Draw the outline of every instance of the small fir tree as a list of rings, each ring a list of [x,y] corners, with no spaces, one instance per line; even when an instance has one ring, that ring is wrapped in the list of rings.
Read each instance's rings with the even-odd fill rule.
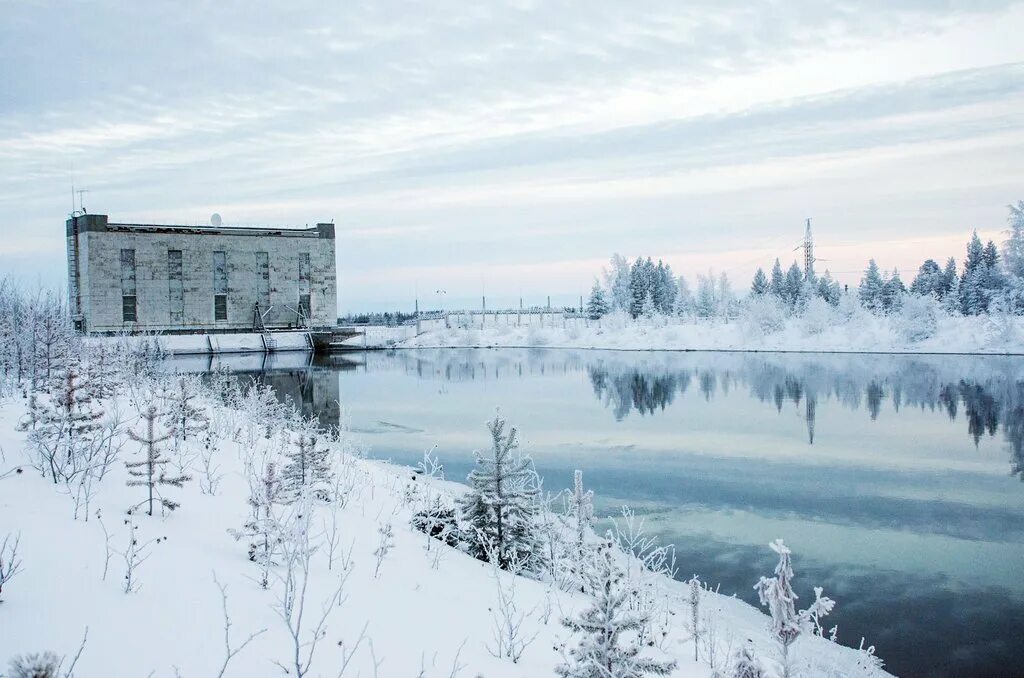
[[[318,445],[318,437],[307,431],[300,432],[285,455],[289,460],[283,471],[282,481],[289,497],[294,500],[305,491],[313,498],[320,501],[326,501],[330,499],[333,476],[330,449]]]
[[[193,387],[185,377],[179,377],[174,387],[168,395],[168,408],[163,419],[169,429],[173,431],[174,449],[179,450],[186,440],[194,438],[205,430],[210,425],[204,410],[193,403],[198,397]]]
[[[133,479],[127,481],[127,486],[145,486],[148,491],[148,497],[133,508],[146,504],[148,515],[153,516],[154,498],[163,508],[174,511],[180,504],[159,495],[159,486],[166,485],[179,488],[191,477],[186,475],[167,476],[164,468],[168,462],[160,453],[159,444],[171,438],[174,432],[170,432],[158,437],[155,432],[155,425],[158,414],[156,408],[151,405],[140,416],[146,423],[146,430],[143,436],[129,429],[130,438],[142,444],[146,459],[136,462],[126,462],[126,466]]]
[[[748,641],[745,645],[736,652],[733,662],[730,674],[730,678],[767,678],[767,674],[761,664],[756,658],[752,644]]]
[[[575,618],[567,617],[561,623],[573,632],[583,636],[578,646],[570,650],[567,661],[556,667],[556,674],[563,678],[637,678],[669,675],[676,666],[676,661],[660,661],[642,656],[638,633],[649,623],[649,613],[630,610],[635,591],[625,579],[622,570],[614,563],[612,542],[607,541],[598,548],[595,571],[595,598],[592,605]]]
[[[261,576],[259,582],[262,588],[268,588],[270,579],[270,568],[275,564],[275,559],[282,541],[282,526],[275,512],[275,507],[282,499],[282,484],[273,461],[264,465],[262,475],[250,466],[250,493],[249,502],[251,514],[241,530],[228,530],[237,541],[244,538],[249,540],[248,554],[249,560],[261,566]]]
[[[488,560],[488,551],[497,558],[499,567],[506,569],[514,562],[530,568],[534,563],[536,547],[538,479],[530,457],[518,451],[517,431],[514,426],[505,433],[506,421],[497,415],[487,425],[492,441],[490,455],[475,452],[476,466],[467,477],[471,488],[461,501],[462,518],[468,523],[467,540],[469,553],[480,560]]]

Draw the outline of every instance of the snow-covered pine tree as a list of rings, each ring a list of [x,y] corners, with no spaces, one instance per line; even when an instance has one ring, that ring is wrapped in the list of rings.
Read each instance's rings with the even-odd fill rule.
[[[756,658],[752,644],[749,641],[736,652],[729,676],[732,678],[767,678],[767,674],[760,663]]]
[[[677,289],[674,310],[675,315],[679,317],[687,318],[692,315],[694,308],[694,300],[688,284],[684,276],[680,276],[676,282]]]
[[[751,294],[758,296],[764,295],[769,293],[771,288],[767,277],[762,268],[759,267],[754,276],[751,286]]]
[[[176,381],[173,387],[168,391],[168,408],[164,414],[163,420],[168,428],[173,432],[174,447],[177,452],[186,440],[194,438],[209,426],[208,418],[203,410],[193,402],[198,398],[194,385],[182,375]]]
[[[296,499],[304,492],[308,492],[312,498],[322,502],[330,499],[333,480],[333,473],[331,453],[327,447],[319,446],[319,437],[308,430],[302,430],[298,434],[284,455],[289,459],[282,473],[282,481],[286,492],[290,500]]]
[[[883,287],[883,305],[886,311],[890,312],[898,310],[903,296],[907,291],[899,275],[898,270],[893,269],[892,273],[886,277]]]
[[[1009,205],[1007,237],[1003,244],[1003,260],[1007,271],[1012,277],[1024,278],[1024,200],[1020,200],[1016,205]]]
[[[829,270],[827,268],[822,275],[818,278],[817,287],[817,295],[834,307],[838,305],[841,294],[840,286],[832,277]]]
[[[517,431],[514,426],[506,433],[506,421],[497,415],[487,424],[492,444],[490,455],[475,452],[476,466],[467,477],[471,490],[459,501],[463,519],[468,525],[465,531],[469,554],[481,560],[488,560],[489,551],[497,558],[499,567],[506,569],[515,562],[530,568],[535,564],[536,552],[538,478],[531,457],[518,451]]]
[[[141,435],[132,430],[128,430],[129,438],[142,444],[146,459],[136,462],[126,462],[126,466],[133,479],[127,481],[127,486],[145,486],[148,491],[148,497],[134,506],[131,511],[146,503],[148,507],[146,513],[152,517],[154,500],[156,498],[161,507],[172,511],[178,507],[178,503],[165,498],[159,494],[158,486],[165,485],[180,488],[191,477],[186,475],[167,476],[164,467],[169,462],[160,455],[159,444],[171,438],[173,433],[169,432],[161,436],[156,436],[155,425],[158,415],[155,406],[151,405],[140,416],[146,423],[146,433]]]
[[[785,277],[779,259],[776,257],[771,273],[770,292],[778,298],[783,299],[785,294]]]
[[[782,297],[791,309],[797,306],[801,293],[804,281],[804,277],[799,265],[794,261],[786,273],[783,288],[783,292]]]
[[[874,259],[870,259],[868,266],[862,279],[858,291],[858,297],[863,307],[869,311],[880,312],[884,311],[884,281],[878,266]]]
[[[712,318],[717,314],[718,308],[715,280],[713,274],[710,270],[707,275],[698,274],[697,279],[697,294],[694,302],[695,312],[698,317],[707,319]]]
[[[758,593],[761,604],[769,607],[772,620],[771,632],[773,637],[780,645],[783,670],[783,678],[790,678],[791,672],[789,649],[802,632],[811,629],[811,620],[820,618],[830,613],[835,604],[830,598],[820,596],[820,589],[816,589],[816,600],[810,607],[797,613],[795,602],[798,597],[792,589],[792,580],[794,576],[791,559],[791,550],[785,546],[781,539],[777,539],[768,545],[779,557],[779,561],[774,571],[776,576],[770,578],[762,577],[754,588]]]
[[[575,618],[567,617],[561,622],[571,631],[582,636],[578,646],[571,649],[565,663],[556,667],[556,674],[563,678],[637,678],[669,675],[676,666],[676,661],[661,661],[642,656],[638,633],[649,622],[644,613],[631,611],[630,605],[634,592],[626,580],[623,573],[614,561],[612,541],[606,541],[598,549],[595,566],[595,598],[592,605]]]
[[[947,314],[954,315],[959,315],[962,311],[959,277],[955,273],[955,267],[951,278],[946,276],[948,268],[944,272],[944,284],[948,283],[948,287],[945,288],[945,292],[942,298],[942,308]],[[950,261],[954,261],[951,257]]]
[[[593,320],[599,319],[605,315],[610,311],[609,305],[602,288],[599,282],[595,280],[587,305],[586,309],[588,317]]]
[[[932,295],[939,299],[941,295],[942,272],[935,260],[931,259],[927,259],[920,267],[909,289],[912,293],[923,296]]]
[[[574,486],[568,502],[567,512],[573,532],[572,555],[572,572],[582,591],[587,591],[587,576],[586,567],[589,560],[589,549],[586,538],[590,530],[594,515],[593,502],[593,491],[585,491],[583,485],[583,472],[577,468],[574,473]]]
[[[952,290],[958,290],[959,282],[956,265],[956,261],[954,257],[949,257],[942,272],[939,290],[939,298],[945,300]]]
[[[638,256],[631,269],[629,286],[630,298],[629,311],[633,318],[637,318],[643,314],[644,306],[648,299],[653,297],[656,272],[656,268],[649,256],[647,259]]]

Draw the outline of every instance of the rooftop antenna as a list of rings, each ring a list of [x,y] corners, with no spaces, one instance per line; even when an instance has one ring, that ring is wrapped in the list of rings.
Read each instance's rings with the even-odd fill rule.
[[[83,198],[83,194],[90,191],[87,189],[77,189],[77,191],[73,191],[78,193],[79,201],[79,208],[82,214],[86,214],[86,210],[84,207]]]

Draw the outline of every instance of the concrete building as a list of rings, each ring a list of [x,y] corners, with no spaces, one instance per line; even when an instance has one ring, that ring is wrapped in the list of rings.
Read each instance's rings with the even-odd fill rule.
[[[337,291],[334,224],[322,223],[307,229],[218,227],[110,223],[106,215],[84,214],[66,220],[70,307],[76,326],[87,333],[109,333],[127,330],[171,333],[261,331],[265,329],[334,327],[337,316]]]

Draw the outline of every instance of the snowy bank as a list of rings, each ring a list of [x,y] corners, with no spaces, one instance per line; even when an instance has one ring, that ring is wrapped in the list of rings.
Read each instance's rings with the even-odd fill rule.
[[[797,317],[743,317],[728,321],[719,319],[691,320],[658,316],[633,320],[622,314],[613,314],[597,320],[566,318],[552,326],[529,325],[457,326],[424,332],[398,344],[402,348],[437,347],[535,347],[633,350],[849,352],[971,354],[1024,354],[1024,318],[1013,316],[955,316],[937,314],[928,333],[919,332],[902,317],[878,316],[864,311],[841,321],[831,314],[821,318]]]
[[[453,506],[466,487],[409,469],[363,459],[356,440],[343,431],[327,436],[281,410],[270,393],[257,387],[242,388],[221,372],[208,388],[191,379],[109,382],[90,404],[83,396],[81,412],[103,414],[95,420],[106,436],[104,457],[89,468],[103,472],[55,481],[30,441],[40,405],[13,395],[0,404],[0,536],[16,535],[21,571],[2,586],[0,610],[0,660],[50,649],[71,662],[87,631],[87,640],[74,668],[74,676],[296,676],[296,655],[308,676],[547,676],[580,639],[559,622],[592,604],[591,596],[562,588],[554,581],[503,572],[409,526],[415,514],[433,506]],[[769,635],[770,618],[739,599],[699,590],[697,642],[692,627],[691,586],[643,569],[634,558],[627,562],[658,612],[646,653],[678,663],[671,676],[704,677],[716,674],[749,639],[755,654],[777,675],[776,644]],[[246,549],[270,459],[284,478],[307,436],[319,436],[332,482],[315,489],[329,499],[282,501],[273,520],[303,525],[304,548],[263,564]],[[795,664],[808,676],[885,676],[866,654],[805,632],[789,650]],[[140,415],[150,403],[162,411],[154,435],[172,435],[162,443],[166,476],[190,476],[179,484],[159,484],[156,489],[179,507],[146,515],[147,487],[136,484],[142,447],[128,433],[149,437]],[[174,435],[165,422],[177,416],[182,422]],[[502,647],[520,644],[514,659]]]

